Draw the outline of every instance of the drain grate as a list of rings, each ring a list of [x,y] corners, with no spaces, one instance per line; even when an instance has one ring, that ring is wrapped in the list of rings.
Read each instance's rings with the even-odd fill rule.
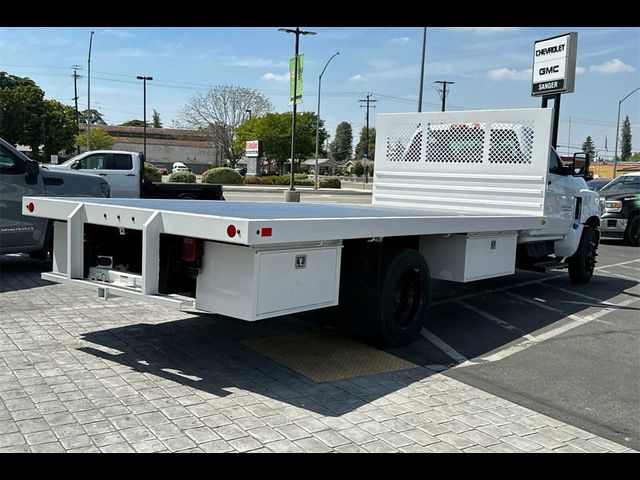
[[[377,349],[344,337],[324,332],[318,332],[249,339],[241,342],[247,346],[312,380],[319,383],[407,369],[417,367],[417,365]]]

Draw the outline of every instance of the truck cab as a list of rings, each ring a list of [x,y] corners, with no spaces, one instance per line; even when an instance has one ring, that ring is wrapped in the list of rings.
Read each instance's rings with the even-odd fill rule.
[[[111,186],[111,197],[135,198],[139,197],[140,174],[141,172],[140,166],[142,161],[139,154],[125,151],[98,150],[82,153],[53,168],[60,168],[76,170],[99,175],[106,179]]]
[[[78,155],[59,165],[52,167],[58,169],[75,170],[97,174],[107,180],[111,186],[111,198],[147,198],[224,200],[221,185],[194,183],[183,183],[173,182],[169,183],[157,182],[152,182],[145,177],[144,172],[145,159],[143,153],[111,150],[95,150]],[[185,172],[189,169],[185,166]]]
[[[0,139],[0,254],[17,253],[30,253],[36,257],[45,257],[50,248],[52,221],[42,218],[23,215],[22,197],[27,196],[68,196],[109,197],[109,183],[98,176],[80,173],[49,169],[46,165],[41,165],[36,161],[28,158],[3,139]]]

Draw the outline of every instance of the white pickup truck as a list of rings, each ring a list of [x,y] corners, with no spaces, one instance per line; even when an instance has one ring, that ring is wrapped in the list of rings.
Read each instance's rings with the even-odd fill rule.
[[[144,178],[144,160],[141,154],[135,152],[106,150],[95,150],[83,153],[72,158],[59,165],[50,165],[54,169],[68,169],[97,174],[106,179],[111,187],[111,198],[199,199],[210,200],[224,200],[223,193],[221,185],[195,183],[151,182]]]
[[[598,194],[587,189],[585,180],[563,165],[551,145],[551,109],[505,110],[392,114],[378,114],[374,185],[371,205],[292,203],[178,201],[173,200],[24,198],[23,211],[30,215],[55,219],[53,272],[42,274],[48,280],[96,289],[100,296],[121,295],[180,308],[192,308],[249,321],[335,306],[335,314],[345,328],[377,342],[398,346],[416,339],[428,315],[432,279],[466,282],[511,274],[519,267],[545,271],[554,268],[568,268],[571,281],[586,284],[593,274],[599,237]]]

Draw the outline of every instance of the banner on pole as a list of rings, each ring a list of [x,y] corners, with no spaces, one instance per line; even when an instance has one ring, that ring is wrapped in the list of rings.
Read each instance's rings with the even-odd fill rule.
[[[298,54],[298,68],[296,84],[295,103],[297,104],[302,103],[303,78],[304,54]],[[294,84],[295,56],[290,59],[290,96],[289,105],[293,105],[294,95]]]

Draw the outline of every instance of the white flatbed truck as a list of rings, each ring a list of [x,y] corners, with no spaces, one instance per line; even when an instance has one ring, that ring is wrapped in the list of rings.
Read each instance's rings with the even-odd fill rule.
[[[401,345],[416,339],[428,315],[431,278],[465,282],[512,274],[516,267],[538,270],[568,268],[572,282],[588,283],[594,270],[599,234],[599,195],[588,190],[584,179],[563,164],[551,146],[551,109],[520,109],[510,110],[393,114],[378,115],[374,185],[371,205],[131,199],[24,197],[23,213],[54,219],[53,271],[41,275],[46,280],[97,289],[99,296],[121,295],[179,308],[190,308],[250,321],[329,307],[346,329],[386,345]]]

